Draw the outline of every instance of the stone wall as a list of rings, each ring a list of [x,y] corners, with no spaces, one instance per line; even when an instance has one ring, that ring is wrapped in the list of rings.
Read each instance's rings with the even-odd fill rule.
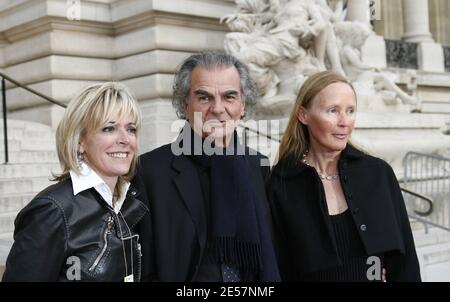
[[[192,53],[206,49],[222,49],[224,37],[228,29],[219,22],[219,18],[235,10],[234,0],[81,0],[80,20],[70,20],[70,3],[78,1],[54,0],[0,0],[0,70],[23,83],[59,101],[68,102],[78,90],[91,83],[110,80],[122,81],[129,86],[140,102],[144,117],[141,151],[145,151],[168,142],[177,134],[170,128],[176,116],[170,102],[173,73],[181,61]],[[64,110],[8,83],[8,107],[12,118],[41,122],[56,127]],[[450,124],[450,86],[447,74],[431,71],[419,72],[417,95],[424,98],[424,112],[443,112]],[[404,31],[403,22],[402,0],[382,0],[381,20],[373,22],[376,32],[388,40],[401,40]],[[449,10],[450,0],[429,0],[430,30],[436,42],[447,46],[450,40],[450,24],[445,15]],[[396,76],[396,82],[404,88],[407,84],[403,79],[409,69],[402,66],[388,66],[388,70]]]
[[[80,21],[75,15],[71,15],[74,1],[56,0],[10,1],[0,0],[0,70],[15,79],[59,101],[68,102],[78,90],[91,83],[112,80],[121,81],[129,86],[139,101],[144,115],[144,120],[141,150],[145,151],[167,142],[170,138],[170,123],[177,118],[170,103],[173,74],[178,64],[191,53],[206,49],[221,49],[226,27],[218,22],[220,17],[234,10],[234,1],[220,0],[100,0],[80,1]],[[56,127],[63,110],[23,90],[8,84],[7,98],[10,117],[42,122]]]
[[[381,20],[374,21],[374,30],[386,39],[393,40],[400,40],[404,32],[403,17],[403,5],[402,0],[381,0]],[[450,12],[450,1],[446,0],[428,0],[430,26],[430,30],[436,42],[450,46],[450,21],[448,17],[448,12]]]

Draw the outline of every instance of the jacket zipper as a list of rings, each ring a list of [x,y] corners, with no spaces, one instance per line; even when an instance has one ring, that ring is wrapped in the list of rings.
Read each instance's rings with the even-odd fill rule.
[[[137,255],[138,260],[138,264],[137,280],[136,282],[140,282],[141,276],[141,260],[142,254],[141,249],[141,245],[138,241],[138,239],[136,239]]]
[[[89,269],[90,272],[94,271],[98,264],[101,259],[106,251],[108,246],[107,236],[112,233],[111,232],[111,231],[113,224],[114,219],[110,216],[108,219],[107,223],[107,227],[104,233],[103,240],[104,238],[104,245],[100,253],[97,257],[92,265]]]

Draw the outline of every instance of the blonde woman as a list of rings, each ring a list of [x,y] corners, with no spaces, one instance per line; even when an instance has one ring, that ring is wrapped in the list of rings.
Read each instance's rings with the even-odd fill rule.
[[[139,281],[148,276],[140,270],[146,266],[148,246],[141,246],[141,242],[148,244],[147,240],[139,237],[139,227],[149,224],[149,212],[147,207],[137,199],[137,192],[130,187],[130,180],[134,175],[137,158],[137,135],[142,121],[138,105],[126,87],[118,83],[108,82],[87,87],[70,102],[58,127],[56,135],[57,151],[63,173],[55,178],[58,182],[39,193],[18,215],[15,222],[14,243],[7,259],[3,281]]]
[[[384,161],[366,154],[351,145],[349,139],[355,124],[356,110],[356,98],[354,90],[344,77],[334,72],[327,71],[311,75],[304,83],[299,93],[286,130],[279,148],[279,161],[273,169],[267,189],[274,222],[280,269],[283,281],[420,281],[420,272],[410,225],[400,189],[392,168]]]

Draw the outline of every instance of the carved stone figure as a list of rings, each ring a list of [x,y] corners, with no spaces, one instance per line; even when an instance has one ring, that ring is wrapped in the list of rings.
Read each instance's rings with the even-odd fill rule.
[[[338,38],[341,41],[340,52],[341,61],[348,78],[354,82],[363,82],[370,83],[374,87],[376,92],[380,94],[387,105],[395,105],[397,102],[397,98],[401,100],[403,104],[416,105],[418,102],[417,98],[409,95],[402,90],[388,77],[384,74],[364,64],[361,59],[361,49],[367,38],[374,32],[366,26],[356,21],[352,22],[347,21],[336,24],[335,31]]]
[[[346,76],[358,86],[365,87],[362,93],[376,95],[387,105],[396,105],[400,99],[403,104],[417,104],[419,100],[403,91],[386,75],[365,65],[361,59],[361,48],[367,39],[373,32],[369,25],[353,21],[343,21],[345,16],[344,6],[348,1],[340,0],[236,0],[237,9],[235,13],[222,17],[221,22],[225,22],[233,32],[227,34],[224,43],[225,50],[237,57],[248,65],[262,98],[259,104],[260,111],[278,109],[285,112],[294,101],[296,95],[306,77],[313,73],[327,69],[332,69]]]
[[[310,50],[315,37],[323,27],[323,20],[319,12],[314,5],[314,0],[293,0],[281,3],[277,0],[260,1],[244,0],[237,1],[238,9],[236,14],[226,16],[221,20],[227,23],[230,28],[240,28],[241,31],[227,34],[224,44],[225,50],[247,63],[258,88],[263,98],[261,103],[262,107],[280,106],[280,99],[293,99],[305,77],[310,74],[321,70],[320,63]]]

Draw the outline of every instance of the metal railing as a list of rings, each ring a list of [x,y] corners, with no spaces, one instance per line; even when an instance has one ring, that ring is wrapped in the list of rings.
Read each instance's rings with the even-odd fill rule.
[[[428,209],[424,211],[420,211],[415,209],[413,209],[414,213],[420,216],[429,216],[433,211],[434,207],[434,203],[432,198],[430,197],[411,190],[404,187],[400,186],[401,189],[404,194],[402,195],[409,194],[418,198],[422,201],[425,201],[428,205]]]
[[[408,194],[418,198],[419,200],[424,201],[428,204],[428,209],[424,211],[419,211],[413,208],[412,211],[416,214],[411,214],[411,209],[408,214],[408,215],[411,220],[419,221],[419,222],[423,223],[424,227],[425,233],[428,233],[428,227],[430,226],[438,228],[446,231],[450,231],[450,228],[444,226],[433,222],[423,218],[423,217],[428,216],[432,214],[434,209],[434,202],[432,198],[428,196],[419,193],[408,189],[401,186],[401,188],[403,195]],[[405,197],[405,202],[409,202],[409,198]]]
[[[32,94],[36,95],[49,102],[65,108],[68,106],[55,100],[37,91],[26,86],[6,75],[0,72],[2,97],[2,112],[3,122],[4,144],[4,151],[5,159],[4,164],[7,164],[9,162],[8,141],[7,111],[6,88],[6,80],[13,84],[32,93]]]
[[[401,181],[404,188],[412,191],[419,192],[433,200],[432,206],[429,210],[424,212],[426,217],[417,220],[443,229],[450,230],[450,159],[439,155],[426,154],[417,152],[408,152],[403,159],[404,176]],[[411,198],[405,195],[405,200],[409,206],[422,207],[417,203],[418,199]]]

